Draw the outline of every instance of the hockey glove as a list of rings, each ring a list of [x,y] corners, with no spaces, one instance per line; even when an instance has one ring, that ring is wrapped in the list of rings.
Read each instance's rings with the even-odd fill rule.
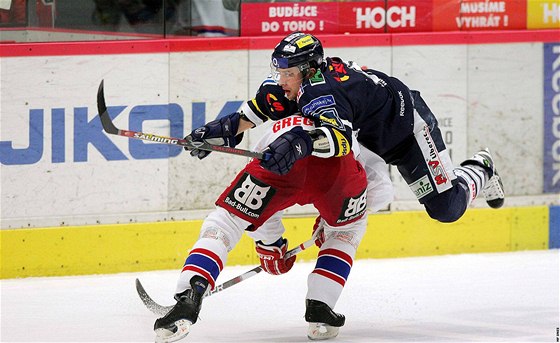
[[[319,231],[315,240],[315,244],[319,249],[325,241],[324,224],[325,223],[321,216],[318,216],[315,221],[313,228],[313,235],[315,235],[317,230],[318,231]]]
[[[284,175],[289,172],[296,161],[310,155],[313,148],[313,144],[310,135],[300,127],[295,127],[280,136],[267,147],[264,152],[269,153],[271,157],[267,160],[261,161],[261,166],[268,170],[280,175]]]
[[[243,133],[236,136],[239,127],[240,117],[240,113],[236,112],[210,122],[205,125],[194,130],[187,136],[184,139],[188,141],[204,141],[209,144],[233,147],[240,143],[243,137]],[[190,150],[185,146],[185,150],[190,151],[191,156],[195,156],[202,159],[209,155],[210,151],[195,149]]]
[[[288,243],[287,239],[281,237],[274,243],[270,245],[266,245],[259,241],[256,242],[256,251],[259,257],[261,266],[267,273],[274,275],[278,275],[286,273],[292,268],[296,259],[295,255],[285,260],[284,257],[286,253]]]

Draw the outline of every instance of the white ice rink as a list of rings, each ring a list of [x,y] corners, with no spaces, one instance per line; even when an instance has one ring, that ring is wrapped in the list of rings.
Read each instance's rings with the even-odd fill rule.
[[[559,250],[541,251],[356,261],[336,310],[346,315],[346,323],[335,342],[557,342],[559,322]],[[155,317],[142,304],[135,291],[134,281],[137,276],[155,300],[166,305],[171,304],[178,270],[109,275],[1,280],[1,342],[151,342],[154,336],[152,328]],[[192,333],[181,342],[306,342],[306,324],[303,318],[307,276],[314,263],[298,263],[290,273],[280,276],[272,276],[262,273],[231,288],[207,298],[204,302],[199,322],[192,327]],[[251,266],[226,267],[219,279],[220,283],[251,268]]]

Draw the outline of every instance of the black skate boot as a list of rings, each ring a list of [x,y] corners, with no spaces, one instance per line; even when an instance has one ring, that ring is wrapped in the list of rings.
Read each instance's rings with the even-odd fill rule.
[[[324,340],[336,337],[338,335],[339,327],[343,326],[345,322],[345,316],[334,312],[328,305],[320,301],[310,299],[306,299],[306,307],[305,320],[309,322],[308,337],[311,340]]]
[[[191,325],[196,323],[201,308],[202,300],[208,286],[208,281],[200,276],[193,276],[190,281],[191,287],[183,292],[174,296],[177,301],[176,305],[163,317],[156,320],[154,326],[154,330],[156,334],[156,343],[164,343],[176,341],[188,335]]]
[[[505,198],[504,188],[500,177],[497,171],[492,157],[488,148],[478,151],[472,158],[461,163],[461,166],[469,165],[473,165],[481,167],[488,173],[488,180],[482,191],[482,193],[488,205],[493,208],[499,208],[503,206]]]

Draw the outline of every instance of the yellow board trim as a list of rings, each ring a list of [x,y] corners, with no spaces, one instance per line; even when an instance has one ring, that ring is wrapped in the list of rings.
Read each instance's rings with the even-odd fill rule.
[[[18,229],[0,229],[1,269],[0,278],[100,274],[181,268],[190,249],[197,239],[202,220],[48,228]],[[424,211],[399,212],[370,215],[368,219],[368,229],[357,252],[356,258],[383,258],[468,253],[547,249],[549,236],[548,206],[496,209],[471,209],[457,222],[450,224],[439,223],[429,218]],[[314,217],[287,218],[283,220],[291,247],[308,240],[311,235]],[[227,265],[258,265],[258,259],[255,253],[252,240],[246,234],[228,257]],[[315,260],[318,249],[314,246],[298,255],[298,260]]]

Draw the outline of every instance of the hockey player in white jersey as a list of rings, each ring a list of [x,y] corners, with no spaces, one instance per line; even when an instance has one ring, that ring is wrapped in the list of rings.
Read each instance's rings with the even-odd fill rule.
[[[295,261],[295,256],[284,260],[288,245],[287,239],[283,238],[284,228],[280,220],[281,211],[294,204],[314,204],[323,219],[322,228],[326,233],[319,252],[316,267],[308,278],[308,290],[305,300],[305,320],[309,322],[308,337],[313,340],[333,338],[338,334],[338,328],[344,325],[345,317],[333,310],[349,275],[355,254],[366,228],[366,208],[372,189],[368,189],[365,172],[362,165],[355,159],[360,145],[354,144],[354,151],[339,157],[328,157],[327,146],[314,143],[303,138],[318,133],[313,121],[298,115],[292,115],[271,124],[256,149],[264,149],[273,155],[269,161],[251,161],[237,176],[216,202],[217,207],[204,221],[198,241],[193,246],[180,275],[175,296],[177,303],[167,315],[157,320],[154,326],[157,342],[171,342],[186,336],[192,324],[196,323],[204,295],[207,291],[215,286],[217,278],[226,263],[228,253],[233,249],[243,233],[247,232],[256,242],[256,248],[263,269],[272,274],[288,273]],[[246,107],[243,112],[215,120],[192,132],[190,136],[200,140],[203,136],[213,144],[237,145],[240,121],[247,122],[246,114],[251,115],[252,110]],[[384,200],[378,202],[378,206],[385,206],[393,196],[386,166],[381,163],[376,182],[381,195],[382,188]],[[205,157],[209,153],[201,151],[191,151],[192,155]],[[325,159],[315,155],[327,153]],[[278,168],[279,172],[270,172],[270,168]],[[290,170],[283,174],[284,167]],[[276,103],[275,110],[281,110]]]

